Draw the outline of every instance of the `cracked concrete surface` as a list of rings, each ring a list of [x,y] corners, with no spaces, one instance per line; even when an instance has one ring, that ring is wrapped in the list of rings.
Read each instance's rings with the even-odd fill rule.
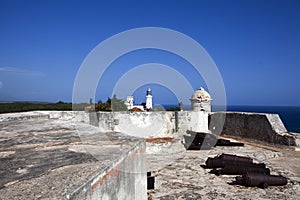
[[[76,189],[89,181],[94,176],[105,169],[121,157],[141,140],[118,133],[101,133],[98,128],[82,123],[76,123],[67,120],[51,119],[47,117],[26,117],[16,120],[12,114],[12,120],[0,120],[0,199],[61,199],[65,198]]]

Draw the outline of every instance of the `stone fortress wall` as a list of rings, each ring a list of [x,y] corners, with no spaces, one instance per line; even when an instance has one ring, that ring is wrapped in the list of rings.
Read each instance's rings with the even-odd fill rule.
[[[210,124],[209,128],[211,132],[212,132],[220,126],[218,123],[220,119],[225,118],[224,127],[223,125],[221,135],[232,136],[240,138],[251,139],[259,141],[264,142],[275,144],[291,146],[300,146],[300,134],[288,132],[278,114],[257,113],[237,112],[217,112],[209,114],[209,118]]]
[[[163,119],[163,124],[159,130],[154,132],[150,137],[172,137],[179,134],[180,135],[185,134],[187,130],[190,130],[198,132],[210,132],[215,133],[215,130],[221,130],[221,135],[232,136],[247,139],[252,139],[264,142],[292,146],[300,146],[300,136],[296,133],[288,132],[278,114],[257,113],[235,112],[212,112],[210,113],[202,111],[183,111],[173,112],[169,111],[151,112],[93,112],[89,113],[74,111],[39,111],[49,114],[50,118],[56,118],[87,123],[99,127],[102,132],[122,131],[122,127],[127,124],[127,125],[132,127],[141,125],[148,126],[151,130],[151,124]],[[220,122],[225,118],[224,125]]]
[[[185,111],[177,112],[166,112],[163,111],[159,112],[104,112],[90,113],[90,120],[91,124],[99,127],[103,132],[116,131],[123,131],[125,126],[127,126],[127,130],[130,130],[130,127],[134,128],[135,126],[139,127],[146,127],[153,130],[153,133],[149,133],[151,137],[169,137],[176,133],[182,133],[188,130],[203,132],[208,132],[208,113],[206,112]]]

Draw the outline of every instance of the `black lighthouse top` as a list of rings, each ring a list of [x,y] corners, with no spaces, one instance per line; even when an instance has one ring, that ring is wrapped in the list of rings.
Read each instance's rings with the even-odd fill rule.
[[[152,95],[152,92],[150,88],[148,88],[146,94],[147,95]]]

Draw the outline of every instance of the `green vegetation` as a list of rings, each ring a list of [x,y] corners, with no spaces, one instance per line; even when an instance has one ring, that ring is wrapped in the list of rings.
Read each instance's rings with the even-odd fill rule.
[[[166,110],[162,107],[154,107],[152,110],[155,112],[165,111]]]
[[[180,108],[178,107],[170,107],[172,108],[167,108],[166,111],[180,111]]]
[[[123,100],[119,99],[118,100],[115,94],[111,100],[111,107],[113,111],[127,111],[127,106],[125,105]]]
[[[96,105],[95,103],[95,111],[105,111],[110,112],[112,111],[111,106],[111,100],[109,97],[108,100],[104,103],[103,104],[101,100],[100,99]]]
[[[104,104],[101,100],[96,104],[95,105],[95,111],[110,111],[108,112],[115,111],[127,111],[127,106],[125,105],[123,100],[117,98],[115,94],[112,99],[108,98],[106,102]]]
[[[61,102],[63,101],[60,101],[56,103],[40,103],[24,102],[0,103],[0,113],[22,112],[38,110],[47,110],[70,111],[75,110],[82,111],[91,104],[85,103],[76,104]],[[105,111],[109,112],[114,111],[127,111],[127,107],[126,106],[122,100],[116,98],[116,94],[112,99],[108,98],[108,99],[104,104],[100,99],[97,104],[93,105],[96,107],[94,107],[96,111]]]
[[[40,103],[22,102],[4,103],[0,103],[0,113],[19,112],[31,111],[36,110],[56,110],[65,111],[72,110],[72,104],[70,103],[65,103],[61,101],[60,101],[56,103]],[[77,104],[76,107],[77,109],[75,110],[84,110],[84,106],[85,107],[89,104],[84,103],[82,104]]]

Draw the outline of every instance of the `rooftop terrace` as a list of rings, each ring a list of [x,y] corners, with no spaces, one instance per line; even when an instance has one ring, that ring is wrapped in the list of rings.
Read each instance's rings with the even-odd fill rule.
[[[48,115],[33,113],[21,114],[13,114],[1,115],[2,119],[0,125],[0,199],[49,199],[82,198],[81,191],[85,191],[85,196],[89,195],[91,186],[93,190],[97,181],[117,165],[126,160],[129,155],[140,146],[144,144],[144,140],[117,133],[100,133],[97,128],[86,124],[67,120],[55,119],[50,119]],[[113,176],[117,176],[118,170]]]

